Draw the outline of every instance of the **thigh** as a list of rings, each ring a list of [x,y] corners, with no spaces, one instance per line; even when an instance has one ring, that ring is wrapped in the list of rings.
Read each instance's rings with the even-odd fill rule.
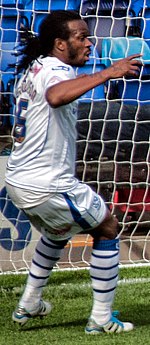
[[[66,193],[62,193],[69,207],[70,212],[72,216],[73,221],[72,225],[73,227],[78,226],[82,232],[87,232],[91,229],[95,228],[98,225],[102,223],[106,216],[107,210],[104,200],[87,185],[80,182],[76,188]]]
[[[85,184],[79,183],[77,187],[67,192],[61,193],[57,193],[50,196],[49,200],[35,207],[26,210],[26,213],[30,219],[31,222],[38,230],[51,239],[60,240],[69,238],[78,233],[83,232],[87,232],[96,227],[104,220],[107,212],[107,208],[102,198],[92,190],[89,186]]]

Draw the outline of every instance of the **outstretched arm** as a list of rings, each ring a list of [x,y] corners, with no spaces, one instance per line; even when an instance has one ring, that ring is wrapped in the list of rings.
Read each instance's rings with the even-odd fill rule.
[[[46,92],[46,98],[51,107],[57,108],[58,107],[69,103],[80,97],[80,96],[88,91],[93,88],[105,82],[110,79],[119,78],[128,75],[137,76],[140,70],[141,61],[137,60],[142,54],[135,54],[120,60],[104,70],[103,71],[88,75],[83,75],[79,78],[63,81],[49,88]]]

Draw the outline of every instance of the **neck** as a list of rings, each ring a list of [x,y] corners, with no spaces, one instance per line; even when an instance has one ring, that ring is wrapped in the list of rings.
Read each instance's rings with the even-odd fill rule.
[[[65,63],[68,63],[66,54],[64,53],[65,52],[57,49],[52,50],[54,51],[49,52],[48,56],[52,57],[56,57],[57,58],[61,61]]]

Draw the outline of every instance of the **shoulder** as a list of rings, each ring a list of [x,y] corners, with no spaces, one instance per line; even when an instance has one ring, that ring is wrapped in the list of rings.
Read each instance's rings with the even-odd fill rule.
[[[61,74],[68,75],[73,78],[75,74],[73,67],[61,61],[55,57],[47,57],[42,59],[44,69],[46,70],[48,69],[54,74]]]

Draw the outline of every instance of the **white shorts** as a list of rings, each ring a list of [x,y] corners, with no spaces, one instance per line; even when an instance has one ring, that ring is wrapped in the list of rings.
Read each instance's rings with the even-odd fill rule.
[[[87,184],[79,183],[75,188],[68,192],[61,193],[51,194],[48,200],[37,206],[30,208],[24,210],[34,227],[39,231],[45,236],[53,240],[58,240],[69,239],[74,235],[81,232],[87,232],[98,226],[104,219],[108,210],[102,198],[91,189]]]

